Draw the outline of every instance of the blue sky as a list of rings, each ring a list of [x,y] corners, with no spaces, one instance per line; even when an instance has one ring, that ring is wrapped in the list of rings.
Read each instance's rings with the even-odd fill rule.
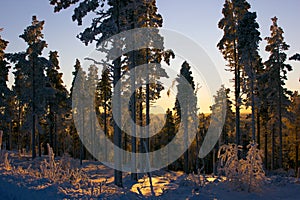
[[[83,27],[78,27],[76,23],[71,20],[73,9],[65,10],[59,13],[53,13],[53,8],[49,5],[48,0],[2,0],[0,10],[0,27],[5,28],[1,35],[2,37],[10,42],[6,52],[11,52],[24,51],[26,46],[22,39],[18,37],[31,22],[32,15],[37,15],[38,19],[45,20],[45,27],[44,31],[45,39],[49,45],[45,52],[47,55],[50,50],[58,50],[60,57],[60,63],[64,77],[65,84],[69,87],[72,80],[72,75],[73,67],[76,58],[82,60],[94,49],[94,45],[84,46],[75,36],[90,23],[90,18],[85,19]],[[183,34],[197,42],[207,53],[218,69],[227,87],[233,86],[229,81],[233,76],[231,73],[225,71],[225,62],[216,45],[222,36],[222,31],[218,29],[217,24],[222,17],[221,11],[225,0],[189,0],[185,1],[173,0],[157,0],[159,12],[163,17],[164,21],[164,28],[175,30]],[[295,52],[300,52],[300,30],[299,26],[300,14],[299,10],[300,4],[300,0],[248,0],[252,7],[250,11],[256,11],[258,16],[258,22],[260,25],[261,37],[263,38],[270,35],[269,29],[271,22],[270,18],[276,16],[279,18],[279,25],[284,29],[286,42],[291,46],[287,56],[292,56]],[[295,71],[289,73],[289,79],[286,86],[292,90],[300,90],[300,83],[298,82],[300,75],[300,62],[291,61]],[[264,50],[266,44],[263,40],[261,43],[261,55],[265,61],[268,56]]]

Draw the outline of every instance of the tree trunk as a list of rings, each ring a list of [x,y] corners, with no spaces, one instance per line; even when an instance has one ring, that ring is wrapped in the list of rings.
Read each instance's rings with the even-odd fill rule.
[[[234,43],[234,56],[235,74],[235,102],[236,116],[235,120],[236,124],[236,144],[239,145],[240,145],[240,67],[238,63],[237,49],[237,45],[235,40]]]
[[[121,148],[122,140],[121,127],[118,126],[118,124],[121,125],[121,88],[120,84],[117,84],[118,82],[121,78],[121,56],[113,61],[114,70],[113,71],[113,75],[114,97],[116,102],[116,104],[112,106],[115,107],[116,112],[115,113],[116,116],[113,116],[114,124],[113,126],[114,130],[114,157],[115,167],[116,167],[114,171],[114,184],[120,187],[123,187],[122,180],[122,171],[120,171],[122,162],[122,156],[120,151],[118,150]],[[116,4],[117,14],[116,19],[117,29],[117,33],[121,32],[120,23],[119,18],[120,20],[120,0],[117,0],[117,6]],[[121,52],[121,44],[114,44],[118,46],[116,46],[117,51]]]
[[[260,133],[261,135],[260,130],[261,132],[260,127],[260,113],[258,108],[257,111],[256,121],[257,131],[257,140],[258,148],[260,148],[261,144],[261,136]]]
[[[188,120],[187,109],[183,110],[183,117],[182,115],[183,119],[184,133],[184,148],[187,150],[184,153],[184,171],[187,175],[189,172],[189,159],[188,142]]]
[[[32,146],[32,158],[33,160],[36,156],[35,140],[36,130],[36,116],[35,111],[36,113],[35,102],[35,73],[35,69],[34,60],[32,60],[32,91],[32,134],[31,138]]]
[[[7,123],[9,124],[9,131],[8,146],[8,150],[12,150],[12,122]]]
[[[50,147],[54,148],[52,147],[54,147],[53,144],[53,139],[54,125],[54,115],[52,112],[51,104],[49,107],[50,111],[49,109],[50,117],[51,117],[50,120],[50,128],[49,133],[50,131],[49,135],[49,139]]]
[[[121,89],[120,84],[117,84],[121,77],[121,58],[117,58],[114,62],[114,76],[113,80],[114,90],[114,95],[115,103],[113,106],[116,112],[114,112],[115,116],[113,116],[114,122],[114,145],[115,143],[114,152],[114,160],[116,168],[114,171],[115,177],[115,185],[122,187],[122,171],[118,170],[121,169],[122,156],[120,151],[118,150],[121,148],[122,142],[121,128],[118,126],[121,125],[121,95],[120,97]]]
[[[20,137],[21,131],[21,107],[20,100],[18,100],[18,121],[17,126],[18,134],[17,138],[18,136],[18,150],[21,150],[22,153],[22,145]]]
[[[145,153],[145,151],[144,144],[145,140],[146,139],[142,138],[143,132],[143,128],[142,130],[143,124],[143,106],[142,87],[140,87],[139,90],[140,95],[139,98],[139,114],[140,136],[140,142],[139,147],[140,145],[139,149],[140,147],[140,153]],[[140,155],[140,161],[139,159],[140,165],[140,171],[141,169],[142,173],[145,168],[145,158],[143,154],[142,155],[141,157]]]
[[[82,165],[82,162],[84,158],[84,148],[83,143],[81,139],[82,138],[79,138],[80,146],[80,165]],[[82,137],[83,139],[84,137],[84,129],[85,121],[84,112],[84,108],[81,108],[82,118],[82,122],[81,120],[82,125],[81,126],[81,131],[80,129],[81,133],[80,133]]]
[[[58,142],[57,127],[57,116],[55,112],[54,113],[54,154],[55,156],[59,156],[58,146]]]
[[[106,138],[108,137],[107,128],[107,105],[106,98],[107,100],[106,94],[104,91],[104,100],[105,98],[104,107],[104,133]],[[105,158],[105,162],[108,162],[108,157],[107,153],[108,155],[107,148],[107,142],[104,142],[104,148],[105,156],[104,154]]]
[[[271,163],[271,170],[275,170],[275,128],[273,123],[272,132],[272,148]]]
[[[131,96],[131,117],[133,121],[133,122],[131,125],[131,129],[132,135],[131,139],[132,153],[131,163],[132,171],[136,171],[136,156],[134,155],[136,152],[136,99],[135,84],[136,80],[135,75],[135,54],[133,50],[132,55],[132,62],[130,78],[131,82],[131,91],[132,95]],[[133,181],[137,181],[137,173],[131,173],[131,180]]]
[[[265,147],[264,151],[266,152],[264,154],[265,158],[265,162],[264,160],[265,164],[265,169],[268,169],[268,135],[266,131],[265,134]]]
[[[281,96],[282,92],[281,87],[280,70],[280,67],[278,70],[278,88],[279,86],[278,90],[279,94],[278,99],[278,113],[279,117],[278,121],[279,131],[279,168],[282,168],[283,157],[282,152],[282,101]]]
[[[37,134],[38,137],[37,139],[38,143],[38,153],[40,158],[41,156],[41,137],[39,129],[38,132],[38,136]]]
[[[149,67],[148,48],[146,50],[146,65],[147,63],[146,70],[146,138],[146,144],[148,151],[150,148],[150,139],[149,141],[150,135],[149,125],[150,123],[150,91],[149,74]]]
[[[133,171],[136,171],[137,168],[136,157],[135,155],[137,151],[136,136],[136,122],[137,124],[136,115],[136,92],[135,86],[136,88],[136,73],[135,75],[136,56],[135,51],[132,51],[131,56],[131,72],[130,76],[131,86],[131,118],[133,121],[133,123],[131,125],[131,130],[132,134],[131,141],[132,152],[131,165]],[[138,180],[137,173],[131,173],[131,180],[136,182]],[[132,12],[132,16],[133,22],[131,28],[134,29],[136,21],[134,12],[133,14]],[[137,2],[133,1],[134,7],[136,7],[135,3]],[[132,41],[135,42],[135,38],[134,37]]]
[[[295,170],[297,173],[298,167],[299,169],[298,162],[299,157],[298,159],[299,155],[299,144],[297,134],[297,128],[296,126],[295,135],[296,145],[295,146],[296,150],[295,148],[295,155],[296,153],[295,158]],[[299,170],[298,173],[299,175]]]
[[[252,140],[254,141],[256,140],[255,135],[256,135],[255,124],[255,102],[254,87],[254,77],[253,68],[251,67],[252,72],[251,75],[252,73],[251,82],[251,108],[252,112],[251,116],[252,120]]]

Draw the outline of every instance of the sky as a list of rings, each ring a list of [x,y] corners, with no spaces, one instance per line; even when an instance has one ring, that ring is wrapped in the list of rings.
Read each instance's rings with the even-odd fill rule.
[[[58,50],[60,57],[60,62],[61,70],[64,74],[63,79],[69,89],[72,81],[72,73],[76,58],[82,60],[94,50],[94,43],[87,47],[79,41],[76,37],[85,27],[89,26],[91,18],[89,17],[84,20],[83,26],[77,26],[76,22],[72,22],[71,18],[74,7],[64,10],[59,13],[54,13],[53,8],[49,4],[49,0],[1,0],[0,15],[0,27],[5,29],[0,33],[2,38],[10,42],[6,52],[18,52],[26,50],[26,45],[24,41],[18,37],[31,22],[32,15],[36,15],[39,20],[45,20],[44,35],[49,47],[44,52],[46,57],[50,50]],[[217,48],[216,45],[221,38],[223,33],[217,26],[218,22],[222,17],[222,11],[224,0],[188,0],[184,1],[174,0],[157,0],[158,11],[163,17],[164,22],[162,27],[178,32],[194,41],[204,50],[215,65],[227,87],[232,87],[233,83],[229,81],[234,76],[229,72],[225,71],[226,65],[222,55]],[[292,56],[296,52],[300,52],[300,30],[299,26],[300,14],[299,10],[300,4],[300,0],[249,0],[252,12],[257,12],[258,19],[257,20],[260,26],[261,37],[264,38],[270,35],[271,18],[275,16],[279,19],[278,23],[284,30],[285,41],[291,46],[289,51],[287,51],[288,57]],[[300,91],[300,85],[299,81],[300,73],[300,62],[291,61],[287,62],[293,65],[294,70],[288,74],[287,87],[291,90],[296,90]],[[268,55],[264,50],[266,42],[262,41],[260,45],[260,53],[264,60],[267,60]],[[12,79],[9,84],[12,84]]]

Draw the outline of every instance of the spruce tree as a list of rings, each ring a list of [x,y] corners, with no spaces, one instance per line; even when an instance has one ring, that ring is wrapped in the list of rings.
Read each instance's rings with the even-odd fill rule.
[[[73,142],[75,143],[79,140],[80,147],[79,152],[80,150],[79,156],[81,165],[84,158],[85,148],[84,148],[82,140],[86,141],[85,140],[86,136],[85,137],[86,121],[85,119],[87,118],[86,113],[86,108],[84,107],[86,99],[87,94],[86,93],[87,81],[87,77],[86,73],[81,66],[79,61],[77,58],[76,62],[75,67],[74,65],[75,70],[73,73],[74,77],[73,78],[71,90],[71,95],[73,107],[73,113],[77,113],[80,125],[79,128],[81,129],[77,130],[77,132],[81,137],[82,138],[78,138],[74,136]],[[75,86],[75,79],[77,83]],[[76,92],[74,92],[74,89],[76,89]],[[75,124],[72,125],[75,126]],[[73,106],[76,105],[78,106]]]
[[[251,120],[252,128],[252,140],[255,141],[256,139],[256,129],[255,131],[256,126],[255,122],[256,118],[255,112],[256,108],[256,100],[255,95],[257,94],[256,90],[257,86],[257,72],[260,65],[260,58],[258,53],[258,49],[259,41],[261,40],[260,36],[260,32],[258,30],[259,26],[256,20],[256,13],[248,12],[244,16],[239,22],[239,25],[237,30],[238,42],[239,62],[243,67],[246,76],[245,85],[251,104],[251,112],[252,122]]]
[[[127,0],[123,1],[119,0],[108,0],[106,7],[104,1],[94,0],[89,1],[81,1],[75,9],[72,18],[75,21],[80,25],[82,24],[82,20],[89,12],[96,12],[97,14],[90,27],[86,28],[83,32],[78,35],[78,38],[87,45],[95,41],[99,51],[105,52],[109,54],[112,51],[116,52],[117,51],[121,52],[124,47],[124,44],[120,44],[115,41],[110,41],[112,49],[107,49],[107,45],[100,46],[100,44],[108,38],[121,32],[131,29],[130,24],[128,21],[128,12],[134,3],[133,1]],[[114,106],[116,111],[113,120],[119,120],[118,122],[114,121],[114,144],[121,148],[122,141],[121,128],[116,124],[121,124],[121,89],[117,83],[121,78],[124,60],[122,59],[125,57],[120,57],[112,60],[108,57],[109,62],[111,62],[109,68],[112,74],[112,80],[114,88],[113,93],[116,101]],[[160,23],[157,17],[149,14],[156,13],[157,9],[155,5],[156,1],[152,0],[153,1],[148,1],[136,2],[140,5],[137,16],[144,15],[144,18],[136,28],[141,27],[152,27],[150,24],[149,26],[145,23]],[[75,4],[79,1],[64,0],[64,1],[51,0],[49,4],[54,5],[54,11],[57,12],[68,7],[73,4]],[[115,172],[115,184],[122,187],[122,172],[116,169]],[[121,157],[116,147],[115,152],[115,165],[117,168],[121,168]],[[153,9],[150,13],[147,9]],[[141,20],[140,18],[136,18],[137,20]]]
[[[36,156],[36,152],[35,148],[36,144],[36,123],[39,119],[45,112],[45,100],[47,97],[46,83],[45,70],[49,65],[49,61],[45,58],[41,56],[43,50],[47,47],[47,43],[43,39],[44,36],[42,32],[44,25],[44,21],[39,21],[36,16],[32,16],[32,24],[25,29],[23,34],[19,36],[21,38],[27,43],[28,47],[25,52],[17,53],[8,55],[9,59],[16,64],[15,67],[16,70],[15,75],[15,89],[18,90],[19,96],[19,101],[26,105],[27,105],[27,118],[31,112],[31,119],[30,121],[32,133],[31,136],[32,158],[34,159]],[[39,155],[41,155],[40,138],[40,132],[38,132],[38,139]]]
[[[87,82],[87,92],[90,97],[95,97],[95,99],[92,99],[92,100],[87,110],[88,110],[87,115],[89,115],[89,119],[87,123],[88,130],[90,130],[88,136],[92,155],[95,155],[97,151],[96,150],[95,144],[94,140],[96,139],[96,121],[94,121],[93,115],[97,107],[96,98],[96,88],[99,81],[98,74],[98,69],[96,65],[92,64],[88,69]]]
[[[233,134],[234,126],[234,113],[232,110],[232,103],[229,96],[230,92],[230,89],[225,87],[223,84],[220,89],[217,91],[217,95],[214,96],[214,103],[210,108],[213,114],[214,113],[221,113],[218,115],[216,115],[217,119],[213,119],[217,121],[222,121],[222,119],[226,119],[223,127],[221,136],[219,141],[219,145],[227,144],[233,142],[233,138],[231,138]],[[226,104],[226,110],[220,110],[224,108],[224,103]],[[226,98],[225,101],[227,102],[224,102],[224,96]]]
[[[299,91],[295,91],[292,96],[291,99],[291,104],[289,109],[291,112],[292,116],[289,120],[290,133],[287,137],[285,144],[285,148],[289,150],[289,159],[293,159],[295,163],[295,172],[297,173],[299,166],[299,150],[300,138],[299,134],[300,126],[300,96],[298,92]],[[294,145],[291,145],[291,141],[292,143]]]
[[[289,97],[292,93],[284,87],[287,79],[287,72],[292,70],[292,67],[288,64],[286,64],[287,56],[285,52],[289,49],[289,47],[284,40],[283,34],[284,32],[282,28],[278,26],[277,22],[279,18],[275,17],[272,20],[272,24],[270,28],[271,36],[264,39],[267,41],[266,51],[270,53],[269,59],[265,62],[268,78],[268,84],[271,90],[268,96],[272,116],[276,121],[272,123],[276,124],[277,130],[279,137],[279,168],[282,168],[282,130],[283,126],[282,122],[283,114],[286,114],[287,108],[290,103]]]
[[[46,70],[47,80],[49,82],[49,86],[48,90],[49,94],[47,105],[49,106],[49,111],[48,119],[49,117],[50,130],[49,137],[50,145],[53,149],[56,155],[58,155],[58,140],[63,142],[65,131],[64,132],[66,124],[65,121],[65,116],[70,113],[71,107],[68,98],[69,94],[63,82],[62,78],[63,74],[59,72],[60,69],[58,57],[59,58],[57,51],[50,51],[49,56],[49,61],[50,63]],[[57,138],[60,137],[61,139]]]
[[[190,168],[189,163],[189,152],[187,144],[190,139],[189,138],[189,131],[188,131],[190,126],[193,122],[193,120],[197,119],[197,99],[196,92],[191,96],[188,91],[190,86],[194,92],[195,90],[195,86],[194,79],[192,76],[191,66],[185,61],[182,65],[180,71],[180,73],[176,79],[177,85],[177,92],[174,110],[175,110],[177,115],[182,123],[182,125],[184,133],[184,147],[186,150],[184,154],[184,169],[185,173],[189,173]],[[179,101],[180,98],[180,103]]]
[[[96,94],[96,111],[98,115],[102,116],[100,112],[100,108],[104,109],[103,110],[103,115],[104,133],[107,137],[108,136],[108,132],[109,118],[111,115],[111,108],[112,88],[112,83],[110,77],[110,73],[109,69],[105,68],[104,70],[103,68],[102,74],[100,80],[97,85]],[[106,161],[108,160],[107,155],[108,154],[107,150],[107,146],[105,146],[105,155],[104,160]],[[107,145],[106,142],[105,145]]]
[[[12,106],[13,96],[12,91],[8,88],[7,84],[8,80],[8,76],[9,70],[11,67],[5,58],[6,57],[5,52],[5,50],[9,42],[1,38],[1,35],[0,38],[0,130],[4,131],[4,137],[8,135],[9,125],[11,122],[13,117],[12,114]],[[11,146],[9,141],[8,149],[11,150],[10,148]],[[11,137],[11,133],[9,133],[9,137]]]
[[[237,32],[239,24],[239,21],[243,18],[245,13],[250,9],[250,5],[247,1],[243,0],[225,0],[224,8],[223,8],[222,12],[224,16],[219,22],[218,27],[223,30],[224,34],[222,38],[217,45],[217,46],[223,55],[225,60],[228,62],[229,71],[234,72],[235,101],[236,126],[236,144],[239,145],[240,143],[240,107],[242,103],[241,96],[241,88],[242,76],[241,78],[243,68],[239,62],[238,41],[238,36]]]

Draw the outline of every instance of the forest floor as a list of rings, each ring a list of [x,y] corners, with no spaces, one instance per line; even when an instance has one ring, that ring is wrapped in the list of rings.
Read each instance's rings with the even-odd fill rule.
[[[142,176],[137,183],[130,182],[130,174],[123,172],[123,178],[124,188],[119,188],[113,184],[113,170],[96,161],[84,161],[82,166],[79,165],[79,161],[68,157],[58,158],[52,163],[47,155],[32,161],[29,155],[21,155],[15,152],[8,152],[6,160],[5,153],[0,151],[0,199],[41,199],[45,200],[50,199],[122,199],[126,200],[141,199],[169,199],[173,200],[188,199],[218,200],[225,199],[270,199],[274,200],[289,199],[293,200],[300,199],[300,182],[296,178],[276,175],[268,177],[266,184],[257,191],[253,192],[243,191],[234,189],[231,184],[227,182],[225,177],[215,177],[211,175],[202,176],[194,175],[187,175],[181,172],[177,172],[162,170],[151,173],[153,186],[153,193],[151,190],[148,175]]]

